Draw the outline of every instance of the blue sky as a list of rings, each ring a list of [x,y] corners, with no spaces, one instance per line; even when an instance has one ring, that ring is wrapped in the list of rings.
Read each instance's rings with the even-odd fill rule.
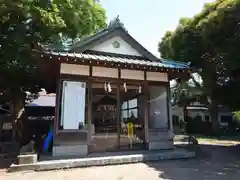
[[[102,6],[106,9],[108,20],[114,19],[118,14],[122,23],[123,22],[125,26],[129,32],[134,38],[155,55],[159,56],[159,53],[157,51],[157,45],[161,38],[167,30],[174,30],[177,25],[180,18],[183,17],[191,17],[195,14],[201,11],[204,3],[211,2],[215,0],[100,0]]]

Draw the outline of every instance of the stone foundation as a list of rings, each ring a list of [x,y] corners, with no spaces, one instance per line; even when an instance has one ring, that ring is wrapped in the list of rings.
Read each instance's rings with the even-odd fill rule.
[[[151,150],[163,150],[172,149],[174,148],[173,143],[172,141],[151,141],[153,142],[149,142],[148,145],[148,149]]]
[[[33,164],[37,162],[37,154],[27,154],[25,155],[19,155],[17,156],[18,164]]]
[[[149,130],[149,136],[148,149],[151,150],[162,150],[173,149],[174,147],[173,139],[174,135],[172,132],[168,131],[160,132],[162,131],[154,130]]]
[[[82,144],[84,145],[65,145],[55,146],[53,147],[53,151],[52,155],[55,156],[76,156],[83,157],[88,155],[88,145]]]

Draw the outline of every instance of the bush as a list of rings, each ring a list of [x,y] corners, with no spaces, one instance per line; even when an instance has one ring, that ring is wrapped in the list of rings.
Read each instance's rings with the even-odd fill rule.
[[[189,117],[186,117],[186,121],[187,125],[186,124],[187,129],[186,129],[188,134],[199,134],[210,135],[212,131],[212,126],[211,122],[207,121],[202,121],[201,116],[197,116],[193,118]]]

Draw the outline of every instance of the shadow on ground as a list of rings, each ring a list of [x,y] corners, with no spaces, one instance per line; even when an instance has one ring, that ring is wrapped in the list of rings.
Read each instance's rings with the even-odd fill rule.
[[[0,156],[0,171],[4,171],[9,168],[12,163],[13,163],[16,158],[15,156],[8,156],[6,156],[4,155]]]
[[[183,160],[165,161],[161,163],[146,163],[149,167],[154,169],[159,172],[159,178],[171,180],[199,180],[208,179],[215,180],[215,179],[219,180],[223,180],[227,179],[232,180],[238,180],[240,176],[240,145],[232,146],[207,145],[206,145],[198,145],[202,152],[198,152],[197,157],[193,159]]]

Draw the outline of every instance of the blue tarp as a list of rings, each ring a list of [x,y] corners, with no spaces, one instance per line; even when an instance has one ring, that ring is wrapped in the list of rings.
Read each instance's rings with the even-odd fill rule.
[[[43,151],[43,152],[47,152],[51,143],[53,139],[53,128],[51,128],[44,142]]]

